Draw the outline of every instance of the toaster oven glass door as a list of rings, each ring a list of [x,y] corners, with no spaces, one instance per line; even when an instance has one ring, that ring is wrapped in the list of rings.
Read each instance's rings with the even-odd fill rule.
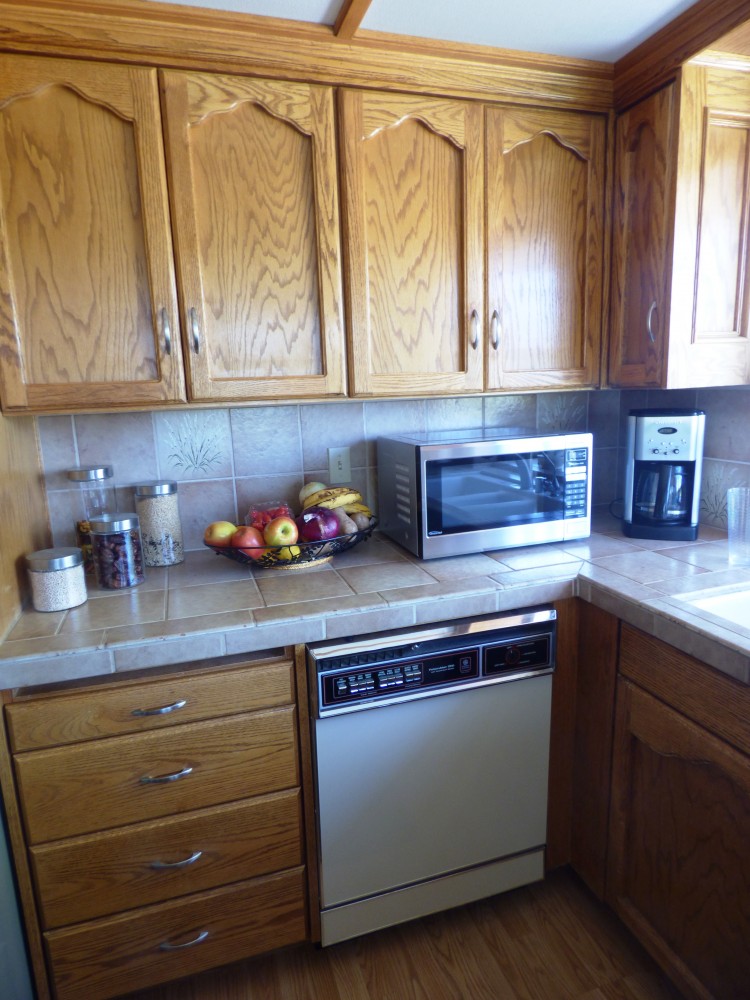
[[[565,499],[566,474],[564,449],[526,453],[426,461],[425,466],[425,492],[427,519],[427,535],[442,535],[564,519],[566,510]]]

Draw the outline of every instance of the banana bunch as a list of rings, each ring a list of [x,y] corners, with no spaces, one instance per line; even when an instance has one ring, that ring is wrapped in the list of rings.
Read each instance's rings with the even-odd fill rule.
[[[303,510],[316,506],[332,509],[354,505],[367,506],[362,503],[362,498],[359,492],[348,487],[328,487],[318,490],[306,497],[303,503]]]
[[[322,507],[332,510],[338,518],[340,531],[343,535],[366,529],[370,524],[374,513],[364,501],[360,493],[349,487],[330,487],[324,486],[306,495],[302,496],[303,512],[313,507]]]

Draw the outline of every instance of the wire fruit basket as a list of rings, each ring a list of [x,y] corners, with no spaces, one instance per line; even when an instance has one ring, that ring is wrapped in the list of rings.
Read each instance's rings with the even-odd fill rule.
[[[266,546],[251,555],[248,549],[242,549],[231,546],[217,546],[204,542],[205,545],[217,554],[247,566],[268,569],[290,569],[328,562],[335,556],[350,549],[371,536],[377,524],[377,519],[373,517],[369,526],[356,532],[320,541],[299,541],[292,545],[284,546]]]

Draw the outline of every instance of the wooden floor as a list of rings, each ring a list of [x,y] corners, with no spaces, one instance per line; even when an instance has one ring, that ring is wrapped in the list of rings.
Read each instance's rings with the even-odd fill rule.
[[[285,950],[131,996],[139,1000],[383,1000],[641,1000],[675,1000],[680,997],[618,920],[569,871],[556,871],[542,883],[323,949],[308,945]]]

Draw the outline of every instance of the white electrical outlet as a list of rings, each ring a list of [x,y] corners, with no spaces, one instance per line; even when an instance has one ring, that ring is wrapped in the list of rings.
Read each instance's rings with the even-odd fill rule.
[[[350,447],[328,448],[329,468],[329,482],[331,485],[349,483],[351,482],[351,472],[350,451]]]

